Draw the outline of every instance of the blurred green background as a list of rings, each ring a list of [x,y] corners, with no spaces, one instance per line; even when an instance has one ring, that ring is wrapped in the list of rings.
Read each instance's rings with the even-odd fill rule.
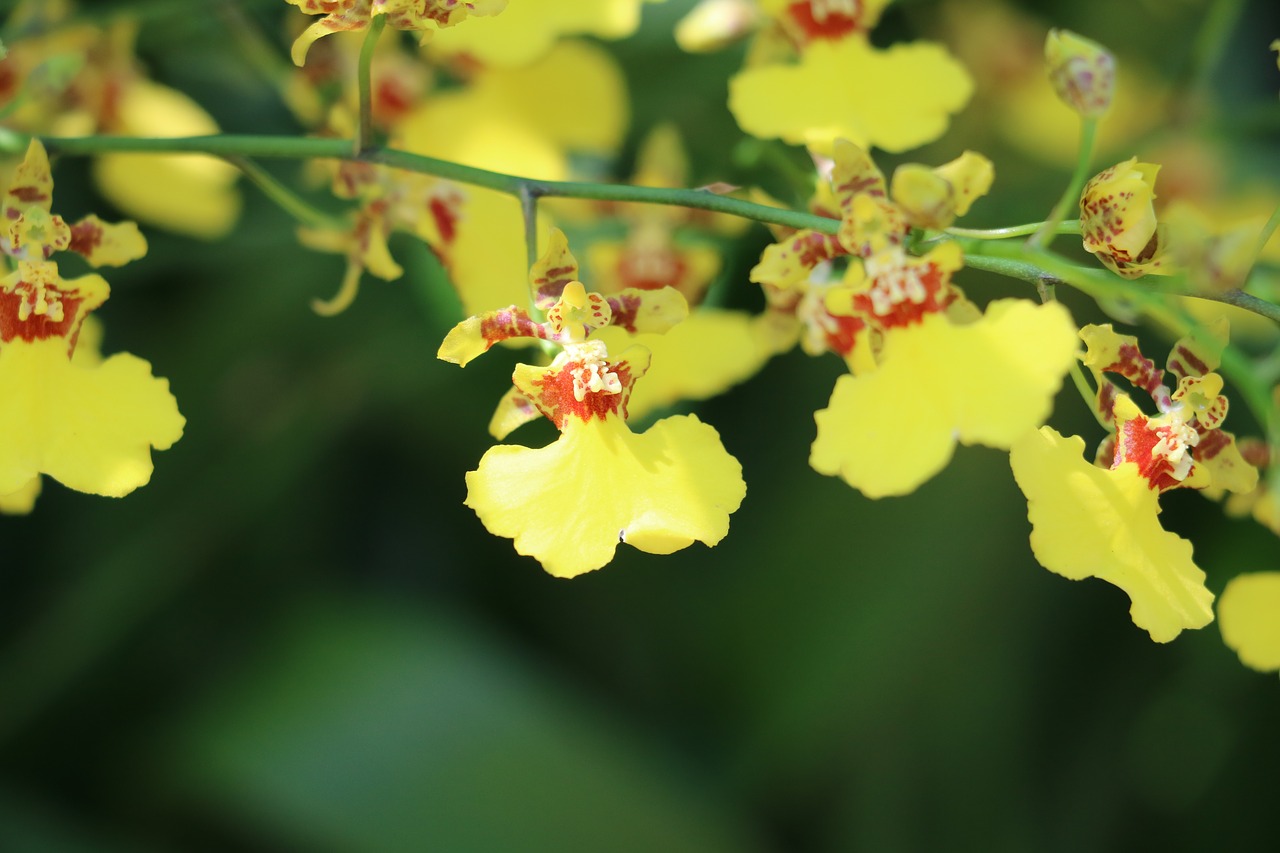
[[[516,356],[503,351],[461,371],[434,358],[441,337],[459,318],[431,253],[405,239],[392,244],[408,275],[390,284],[368,279],[354,307],[332,320],[311,314],[308,300],[334,292],[343,261],[302,250],[285,215],[247,186],[245,216],[229,240],[210,245],[149,230],[149,257],[112,274],[105,350],[138,353],[169,379],[189,424],[182,442],[158,457],[153,483],[123,501],[94,498],[48,484],[32,517],[0,519],[0,851],[166,851],[673,850],[702,851],[1271,849],[1280,783],[1280,682],[1242,668],[1212,625],[1160,647],[1129,622],[1125,595],[1100,581],[1071,583],[1038,567],[1029,551],[1027,514],[1003,453],[962,447],[948,470],[907,499],[872,502],[806,466],[814,419],[842,365],[793,353],[772,362],[756,379],[696,409],[744,464],[749,494],[722,544],[658,558],[623,548],[612,566],[572,581],[556,580],[486,531],[463,503],[464,477],[491,443],[484,429]],[[687,2],[646,7],[642,31],[612,46],[632,85],[632,131],[613,171],[625,177],[642,134],[662,118],[679,124],[693,152],[694,182],[764,180],[769,158],[805,159],[777,146],[745,145],[724,106],[725,78],[740,65],[741,49],[708,56],[682,55],[669,35]],[[1280,30],[1273,3],[1244,3],[1196,97],[1213,93],[1190,127],[1164,121],[1113,159],[1149,152],[1177,131],[1211,142],[1236,186],[1277,181],[1278,75],[1265,46]],[[298,132],[276,96],[245,62],[206,3],[148,3],[140,53],[156,78],[199,99],[229,132]],[[1022,3],[1031,21],[1072,28],[1103,41],[1175,85],[1215,3],[1112,3]],[[997,185],[966,225],[1008,224],[1042,217],[1064,185],[1068,164],[1048,164],[1000,135],[977,100],[942,141],[910,158],[935,163],[976,146],[997,162]],[[1251,521],[1230,521],[1196,494],[1169,494],[1164,526],[1192,539],[1215,592],[1235,573],[1280,566],[1280,542]],[[890,9],[873,39],[884,45],[919,32],[941,38],[977,4],[908,2]],[[83,160],[57,163],[57,211],[111,211],[92,191]],[[731,301],[755,305],[744,276],[769,238],[760,227],[725,250]],[[284,3],[250,2],[245,13],[285,54]],[[966,272],[958,281],[977,300],[1022,292],[1017,285]],[[1086,412],[1070,391],[1053,423],[1097,441]],[[1066,295],[1080,322],[1102,318],[1095,306]],[[1240,405],[1228,427],[1252,428]],[[1153,333],[1151,353],[1162,359],[1167,341]],[[519,443],[550,440],[531,427]]]

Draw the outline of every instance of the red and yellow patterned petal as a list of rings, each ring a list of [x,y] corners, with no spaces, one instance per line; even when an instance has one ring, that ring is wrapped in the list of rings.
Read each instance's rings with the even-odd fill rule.
[[[1032,550],[1043,567],[1073,580],[1096,576],[1126,591],[1132,602],[1130,613],[1135,624],[1147,631],[1155,642],[1170,642],[1184,629],[1200,628],[1212,621],[1213,596],[1204,585],[1205,574],[1192,562],[1192,544],[1160,527],[1158,495],[1131,463],[1115,469],[1101,469],[1083,460],[1084,441],[1076,436],[1065,438],[1047,426],[1026,436],[1012,447],[1010,459],[1015,478],[1028,500]]]
[[[95,215],[88,215],[71,226],[69,249],[82,255],[93,267],[120,266],[143,257],[147,250],[147,242],[134,222],[106,223]]]
[[[528,338],[547,339],[552,335],[544,325],[533,320],[525,309],[512,305],[507,308],[470,317],[456,325],[446,336],[437,353],[438,358],[464,367],[472,360],[485,352],[498,342],[515,338]]]

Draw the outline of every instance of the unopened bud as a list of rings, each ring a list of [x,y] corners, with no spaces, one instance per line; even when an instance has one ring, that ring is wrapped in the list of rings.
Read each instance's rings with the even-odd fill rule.
[[[1046,38],[1045,51],[1050,81],[1059,97],[1074,110],[1086,118],[1101,118],[1110,107],[1114,93],[1116,64],[1113,55],[1099,44],[1069,31],[1053,29]]]

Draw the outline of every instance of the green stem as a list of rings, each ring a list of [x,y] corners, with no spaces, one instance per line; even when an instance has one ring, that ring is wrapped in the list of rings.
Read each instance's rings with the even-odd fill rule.
[[[287,213],[300,222],[313,227],[345,229],[349,225],[338,218],[327,215],[309,204],[256,163],[246,157],[232,156],[225,158],[235,166],[265,195]]]
[[[1245,282],[1247,282],[1263,252],[1280,223],[1280,205],[1277,206],[1263,227],[1257,239],[1250,264],[1250,271],[1245,278]]]
[[[1110,432],[1114,429],[1114,425],[1108,422],[1097,407],[1097,398],[1095,390],[1089,385],[1078,360],[1072,360],[1070,372],[1073,383],[1095,420],[1104,431]]]
[[[372,18],[364,39],[359,56],[358,69],[359,124],[355,144],[355,152],[357,156],[373,147],[374,141],[372,110],[372,100],[371,65],[377,42],[385,26],[386,20],[385,15],[377,15]]]
[[[1032,235],[1048,225],[1048,222],[1037,222],[1002,228],[988,229],[973,229],[953,227],[945,229],[945,232],[927,232],[930,240],[949,235],[956,237],[991,240],[996,239],[1004,239]],[[1054,234],[1080,234],[1080,220],[1066,220],[1055,223]]]
[[[143,138],[100,136],[74,137],[41,137],[48,150],[68,155],[93,155],[111,152],[148,153],[204,153],[222,157],[235,156],[296,159],[323,158],[372,162],[499,191],[519,198],[523,186],[541,197],[565,197],[669,205],[714,211],[762,222],[834,234],[839,230],[840,220],[756,203],[703,190],[661,188],[581,182],[535,180],[473,167],[390,148],[376,147],[356,155],[351,140],[283,136],[216,135],[172,138]],[[0,134],[0,153],[22,154],[29,138],[18,133]]]
[[[1095,141],[1098,121],[1094,118],[1086,117],[1082,119],[1080,140],[1075,168],[1068,186],[1052,210],[1049,217],[1028,241],[1028,247],[1034,250],[1048,248],[1057,232],[1057,225],[1064,220],[1072,206],[1078,204],[1080,193],[1088,176]]]

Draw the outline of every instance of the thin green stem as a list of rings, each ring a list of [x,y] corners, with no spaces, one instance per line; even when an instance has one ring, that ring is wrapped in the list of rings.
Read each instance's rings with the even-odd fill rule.
[[[1113,429],[1113,424],[1110,424],[1098,409],[1096,404],[1097,398],[1096,393],[1085,377],[1079,360],[1072,360],[1070,374],[1074,385],[1095,420],[1104,431],[1109,432]]]
[[[1032,235],[1048,225],[1048,222],[1037,222],[1001,228],[988,229],[948,228],[943,232],[928,232],[929,240],[948,235],[958,237],[989,240],[1005,239]],[[1080,234],[1080,220],[1064,220],[1056,223],[1054,234]]]
[[[522,188],[519,194],[524,230],[527,265],[531,270],[538,259],[537,232],[537,195],[526,186]]]
[[[245,157],[233,156],[225,158],[235,166],[265,195],[283,210],[301,223],[317,228],[344,228],[347,226],[341,220],[317,209],[304,200],[256,163]]]
[[[374,130],[373,132],[371,65],[377,42],[385,26],[386,15],[375,15],[371,20],[362,45],[358,62],[359,123],[355,144],[355,152],[357,156],[374,146]]]
[[[1064,220],[1073,205],[1078,204],[1081,189],[1087,179],[1092,158],[1098,122],[1096,118],[1082,117],[1080,141],[1075,168],[1068,186],[1052,210],[1049,217],[1028,241],[1028,247],[1034,250],[1048,248],[1057,232],[1057,225]]]
[[[377,147],[355,155],[350,140],[284,136],[217,135],[169,138],[142,138],[99,136],[77,137],[41,137],[49,151],[69,155],[93,155],[111,152],[150,153],[204,153],[220,156],[297,159],[324,158],[372,162],[482,187],[518,197],[523,186],[541,197],[563,197],[657,204],[707,210],[763,222],[836,234],[840,221],[809,213],[764,205],[700,189],[674,189],[566,181],[542,181],[481,169],[396,149]],[[21,134],[0,134],[0,153],[21,154],[30,138]]]
[[[1252,253],[1252,259],[1250,263],[1250,273],[1244,278],[1247,282],[1265,248],[1280,225],[1280,204],[1275,209],[1259,234]]]
[[[1250,311],[1280,324],[1280,307],[1272,303],[1237,289],[1217,294],[1193,292],[1170,294],[1225,303]]]

